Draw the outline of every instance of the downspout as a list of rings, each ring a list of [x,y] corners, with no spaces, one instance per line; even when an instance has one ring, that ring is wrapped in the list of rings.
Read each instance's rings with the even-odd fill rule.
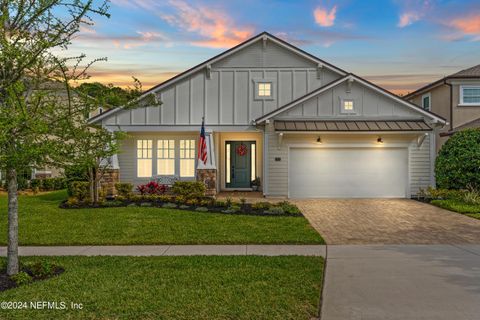
[[[447,84],[447,79],[445,79],[444,82],[445,85],[449,86],[450,90],[450,104],[449,108],[450,116],[450,130],[448,131],[453,131],[453,88],[452,84],[448,83]]]

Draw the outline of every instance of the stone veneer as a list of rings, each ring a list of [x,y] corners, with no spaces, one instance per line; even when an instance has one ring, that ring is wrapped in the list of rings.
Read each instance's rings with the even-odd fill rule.
[[[105,196],[108,197],[115,196],[116,194],[115,184],[119,182],[119,177],[120,177],[118,169],[109,169],[111,170],[106,170],[101,180],[100,181],[100,185],[102,190],[105,191]]]
[[[212,196],[216,195],[217,192],[216,187],[216,182],[217,170],[215,169],[197,169],[197,178],[196,176],[197,181],[201,181],[205,184],[207,191],[206,190],[207,195]]]

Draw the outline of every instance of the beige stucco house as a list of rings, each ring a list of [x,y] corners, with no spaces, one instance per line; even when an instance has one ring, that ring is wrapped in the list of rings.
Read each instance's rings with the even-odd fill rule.
[[[448,125],[438,131],[436,147],[437,152],[452,133],[467,128],[476,128],[480,127],[480,64],[445,77],[423,87],[405,96],[404,99],[418,105],[443,117],[448,121]]]
[[[110,130],[121,130],[129,133],[129,138],[122,142],[121,151],[112,161],[122,181],[139,185],[155,178],[174,177],[183,180],[195,179],[208,180],[216,191],[227,190],[251,190],[251,181],[259,176],[263,194],[268,197],[314,198],[321,197],[410,197],[433,183],[433,167],[436,133],[447,123],[444,118],[403,99],[353,74],[339,68],[300,49],[268,33],[264,32],[150,89],[145,95],[154,93],[162,106],[147,106],[131,110],[116,108],[91,118],[90,122],[101,124]],[[207,133],[208,160],[206,165],[197,160],[197,145],[203,117]]]

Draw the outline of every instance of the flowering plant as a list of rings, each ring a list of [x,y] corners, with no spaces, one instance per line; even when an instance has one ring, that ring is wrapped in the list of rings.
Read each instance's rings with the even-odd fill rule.
[[[137,186],[137,191],[142,195],[157,195],[164,194],[167,190],[167,186],[163,184],[159,184],[154,181],[152,181],[146,184]]]

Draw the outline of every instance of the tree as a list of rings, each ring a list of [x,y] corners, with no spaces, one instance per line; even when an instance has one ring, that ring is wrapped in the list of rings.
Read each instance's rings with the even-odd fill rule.
[[[98,82],[88,83],[82,83],[80,86],[76,87],[76,91],[84,94],[90,97],[95,98],[100,106],[114,107],[118,107],[123,106],[127,104],[131,101],[137,98],[141,95],[141,84],[139,80],[134,77],[134,84],[133,88],[129,87],[125,89],[117,87],[112,84],[108,84],[106,85]]]
[[[19,169],[30,166],[38,167],[61,162],[62,136],[63,128],[59,125],[72,116],[73,104],[68,90],[61,100],[56,93],[66,84],[64,70],[68,59],[58,57],[52,53],[54,49],[67,49],[73,35],[78,32],[81,24],[92,24],[91,15],[108,16],[108,6],[106,2],[96,5],[90,0],[0,0],[0,170],[5,170],[7,174],[8,192],[8,245],[7,274],[12,275],[19,272],[18,249],[18,206],[17,173]],[[81,77],[83,72],[76,73]]]
[[[454,133],[452,137],[444,144],[438,154],[435,165],[435,171],[437,186],[444,189],[467,189],[469,188],[480,189],[480,129],[468,129]]]

